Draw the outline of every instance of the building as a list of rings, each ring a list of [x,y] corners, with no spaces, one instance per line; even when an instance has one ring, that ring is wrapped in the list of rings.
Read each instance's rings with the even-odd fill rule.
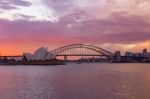
[[[121,62],[122,58],[121,60],[121,52],[120,51],[116,51],[114,55],[116,63],[117,62]]]
[[[127,52],[126,51],[125,56],[130,57],[134,56],[135,55],[131,52]]]
[[[52,54],[48,52],[48,48],[40,47],[42,48],[37,49],[33,54],[29,53],[25,53],[23,54],[27,59],[28,60],[42,60],[51,59],[49,58],[53,55]]]
[[[141,57],[142,56],[141,53],[134,53],[135,57]]]
[[[143,49],[142,54],[141,52],[142,57],[148,58],[149,57],[149,53],[148,53],[147,49]]]

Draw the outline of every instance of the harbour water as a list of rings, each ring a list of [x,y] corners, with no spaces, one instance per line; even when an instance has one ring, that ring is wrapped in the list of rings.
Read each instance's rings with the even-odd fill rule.
[[[106,64],[99,63],[101,64],[95,63],[86,63],[80,64],[70,63],[72,64],[53,66],[0,66],[0,99],[150,99],[150,65],[148,64],[110,64],[104,63]]]

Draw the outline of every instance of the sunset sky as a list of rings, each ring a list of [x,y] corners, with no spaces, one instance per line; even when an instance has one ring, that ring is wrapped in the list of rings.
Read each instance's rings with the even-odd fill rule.
[[[150,52],[150,0],[0,0],[0,53],[3,55],[16,55],[21,54],[24,52],[32,52],[36,49],[43,46],[47,47],[51,50],[58,47],[69,44],[77,43],[92,44],[113,52],[113,51],[117,50],[126,51],[140,51],[144,48],[148,48]]]

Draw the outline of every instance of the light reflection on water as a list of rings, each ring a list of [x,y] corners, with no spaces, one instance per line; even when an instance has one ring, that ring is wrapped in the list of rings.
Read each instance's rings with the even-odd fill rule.
[[[149,99],[150,97],[150,69],[149,64],[66,64],[68,65],[56,66],[19,66],[21,67],[15,66],[1,66],[0,69],[0,99]]]

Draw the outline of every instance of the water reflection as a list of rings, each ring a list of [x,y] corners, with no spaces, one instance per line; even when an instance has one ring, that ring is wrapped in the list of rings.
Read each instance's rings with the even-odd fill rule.
[[[79,65],[73,64],[68,64],[67,66],[45,67],[36,66],[28,67],[23,66],[19,67],[0,67],[0,99],[145,99],[150,98],[150,84],[149,86],[150,80],[150,74],[148,71],[149,67],[145,64],[135,64],[137,65],[131,64],[120,64],[122,65],[116,64],[83,64]]]

